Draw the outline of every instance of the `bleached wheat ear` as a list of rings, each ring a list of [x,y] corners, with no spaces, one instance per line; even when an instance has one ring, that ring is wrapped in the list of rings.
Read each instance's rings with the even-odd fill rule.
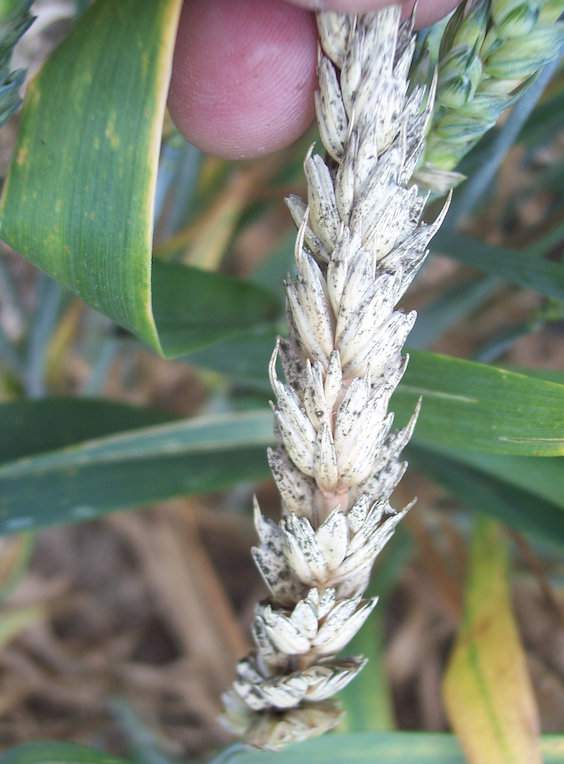
[[[309,201],[290,196],[287,203],[299,230],[295,249],[296,277],[286,284],[289,337],[277,343],[269,368],[275,399],[274,412],[281,445],[269,453],[269,462],[282,499],[282,517],[278,525],[263,517],[257,504],[254,515],[260,544],[253,550],[254,559],[270,591],[270,600],[257,605],[253,631],[256,650],[238,664],[236,681],[225,697],[227,724],[251,744],[273,750],[334,728],[342,714],[336,702],[329,699],[359,673],[365,662],[362,657],[336,658],[368,616],[377,599],[362,599],[374,561],[407,510],[395,512],[388,500],[406,468],[399,455],[413,432],[417,411],[405,429],[392,432],[393,417],[387,405],[407,366],[400,352],[416,317],[394,309],[426,256],[428,243],[441,223],[442,214],[431,226],[420,221],[426,200],[409,181],[423,151],[424,134],[432,111],[434,87],[408,89],[408,75],[414,48],[411,22],[400,23],[400,10],[394,6],[375,14],[350,16],[329,12],[318,14],[320,44],[316,104],[320,133],[328,158],[309,152],[305,164]],[[277,359],[284,370],[285,383],[277,378]]]

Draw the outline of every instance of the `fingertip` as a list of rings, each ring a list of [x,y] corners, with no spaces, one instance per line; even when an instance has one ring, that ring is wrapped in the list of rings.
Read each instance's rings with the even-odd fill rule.
[[[312,14],[279,0],[206,0],[186,0],[179,24],[169,96],[170,112],[179,130],[195,145],[206,152],[232,159],[255,157],[287,146],[303,133],[313,118],[313,92],[315,87],[316,45],[315,23]]]

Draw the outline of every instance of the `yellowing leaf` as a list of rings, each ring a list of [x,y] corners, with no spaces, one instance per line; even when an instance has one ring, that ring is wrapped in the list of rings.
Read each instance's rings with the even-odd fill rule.
[[[537,711],[524,655],[511,607],[508,574],[508,557],[506,544],[497,524],[493,521],[480,518],[475,527],[471,553],[470,570],[466,589],[464,622],[450,660],[444,685],[444,698],[451,723],[471,764],[540,764],[541,760]]]

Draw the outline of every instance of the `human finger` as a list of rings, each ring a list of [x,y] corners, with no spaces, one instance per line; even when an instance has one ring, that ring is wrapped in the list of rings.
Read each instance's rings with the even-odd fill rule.
[[[292,143],[306,130],[313,117],[313,95],[316,77],[316,32],[313,14],[280,0],[186,0],[179,24],[169,99],[169,107],[177,127],[193,143],[204,151],[227,158],[241,159],[269,153]]]

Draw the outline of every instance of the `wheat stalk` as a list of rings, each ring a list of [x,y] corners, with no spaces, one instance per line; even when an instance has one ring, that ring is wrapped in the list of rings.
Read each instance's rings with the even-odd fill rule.
[[[255,504],[255,521],[260,543],[252,553],[270,592],[270,600],[257,605],[253,630],[255,651],[239,663],[233,688],[225,695],[226,723],[253,745],[274,750],[335,727],[342,714],[332,696],[352,680],[365,664],[363,657],[335,658],[372,611],[377,599],[362,599],[374,561],[408,508],[397,513],[388,501],[406,468],[399,455],[411,437],[418,411],[404,429],[394,433],[388,403],[407,366],[401,351],[416,315],[394,310],[427,254],[427,247],[445,212],[431,225],[420,221],[426,200],[409,182],[423,152],[423,139],[432,111],[434,86],[408,89],[408,76],[414,49],[411,21],[400,24],[400,9],[392,7],[375,14],[350,16],[329,12],[318,14],[320,42],[316,106],[321,138],[328,155],[327,160],[310,151],[305,161],[308,201],[290,196],[287,203],[299,230],[295,249],[296,277],[285,285],[290,338],[278,342],[269,368],[276,401],[274,411],[280,446],[269,452],[269,462],[282,499],[282,518],[278,524],[266,519]],[[280,382],[276,369],[279,358],[286,382]]]
[[[0,0],[0,127],[4,124],[11,115],[16,111],[20,104],[19,91],[25,77],[25,70],[10,71],[10,65],[13,48],[21,37],[33,22],[33,18],[29,11],[34,0]]]
[[[564,11],[564,0],[468,0],[457,9],[445,29],[438,56],[439,78],[435,109],[427,140],[423,163],[417,170],[416,180],[440,194],[453,187],[465,177],[454,170],[462,158],[497,121],[499,117],[526,89],[540,69],[559,55],[564,41],[564,24],[558,21]],[[419,62],[420,76],[426,76],[433,54],[427,49]]]

